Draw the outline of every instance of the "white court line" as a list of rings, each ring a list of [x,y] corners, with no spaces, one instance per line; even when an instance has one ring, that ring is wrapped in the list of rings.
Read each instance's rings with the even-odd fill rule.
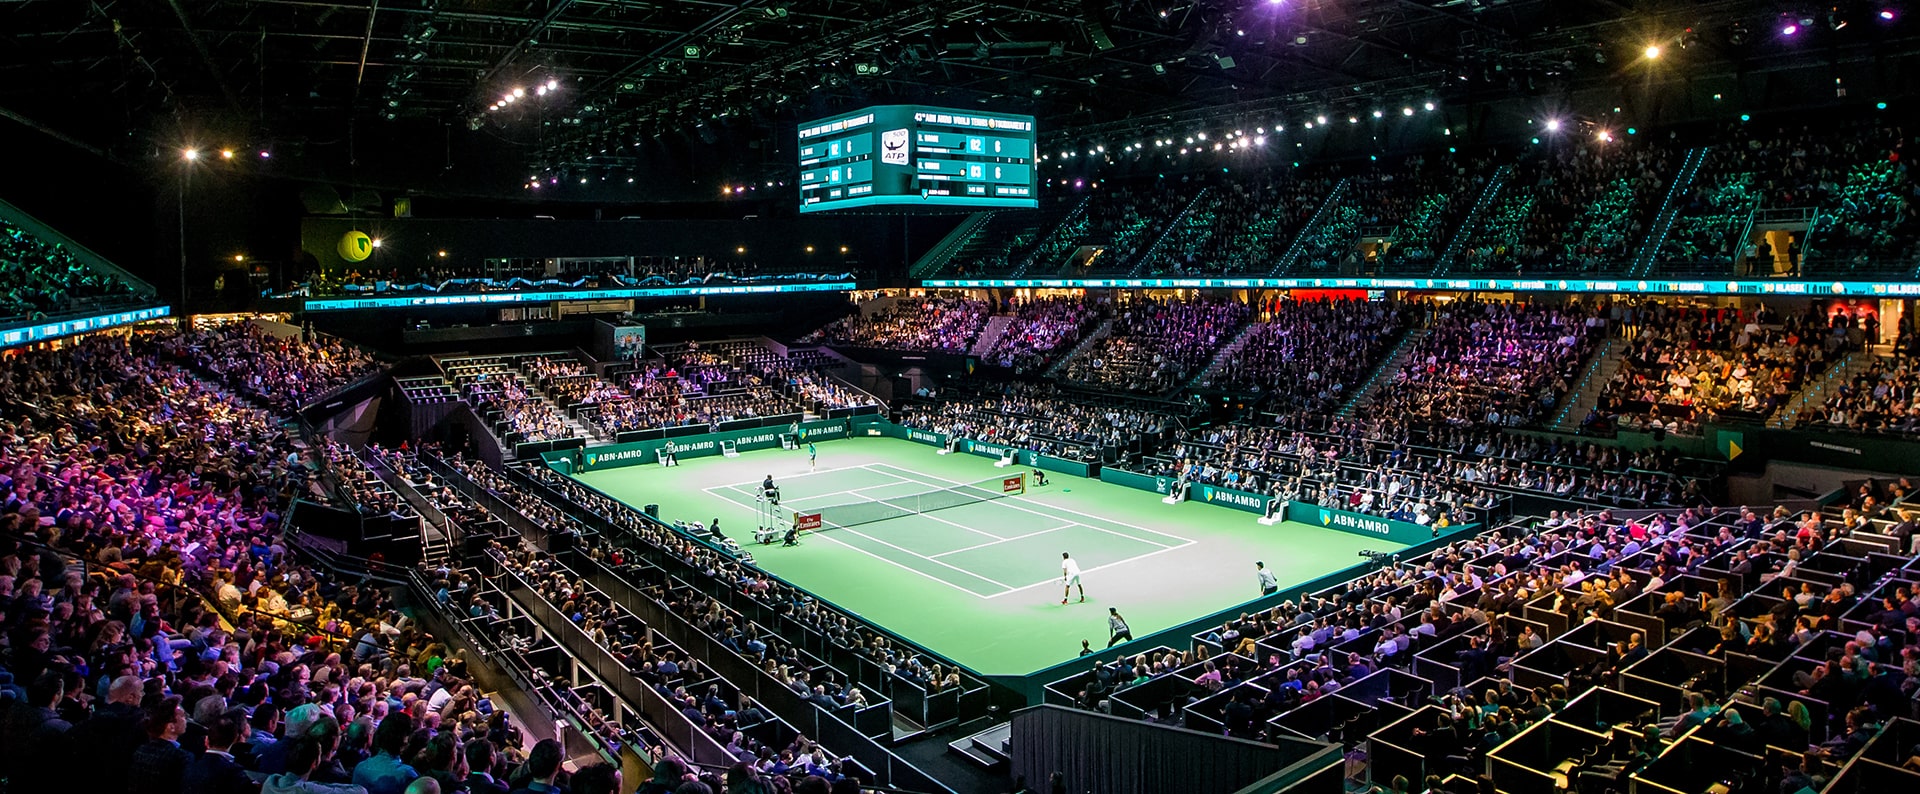
[[[1085,574],[1132,563],[1165,553],[1182,549],[1195,544],[1194,540],[1180,546],[1168,547],[1114,562],[1085,569],[1081,572]],[[1065,581],[1059,577],[1052,577],[1046,580],[1029,585],[1010,589],[1004,592],[980,597],[987,599],[991,599],[1047,585],[1059,586]]]
[[[1065,525],[1030,533],[1009,537],[1001,538],[994,541],[961,548],[935,554],[927,556],[932,559],[962,552],[975,550],[992,546],[1001,543],[1025,539],[1082,525],[1075,523],[1070,523]]]
[[[909,483],[924,487],[927,483],[907,479],[885,472],[877,471],[873,473],[892,478],[895,481],[846,491],[802,497],[801,502],[842,494],[853,494],[866,496],[859,491],[897,486],[903,483]],[[1004,537],[932,515],[928,513],[916,513],[915,515],[980,535],[998,540],[1006,540]],[[869,501],[878,502],[883,500],[869,498]],[[918,555],[928,559],[933,557],[926,555]],[[847,468],[867,468],[863,466]]]
[[[870,466],[878,464],[860,464],[856,465],[815,471],[803,474],[784,476],[780,479],[790,481],[821,475],[847,471],[864,470],[869,471],[893,478],[897,481],[914,481],[889,472],[874,471]],[[764,480],[751,480],[732,484],[711,486],[707,490],[714,488],[738,488],[744,486],[758,487]]]
[[[961,591],[978,598],[991,598],[944,579],[934,576],[929,573],[875,553],[844,542],[825,534],[815,534],[811,536],[827,540],[852,550],[861,553]]]
[[[1178,545],[1173,546],[1146,539],[1131,536],[1085,522],[1079,522],[1082,526],[1140,542],[1167,548],[1176,548],[1195,542],[1191,539],[1071,509],[1032,500],[1022,496],[989,500],[993,503],[1002,504],[1008,507],[1058,520],[1060,516],[1047,514],[1038,510],[1005,503],[1018,501],[1041,505],[1050,509],[1081,516],[1086,518],[1143,531],[1182,542]],[[968,485],[962,483],[931,475],[917,475],[953,485]],[[911,476],[919,473],[889,464],[876,463],[871,466],[881,466],[906,472]]]
[[[806,496],[790,500],[783,500],[781,507],[788,507],[793,503],[846,494],[858,494],[862,491],[870,489],[892,487],[911,482],[907,480],[897,478],[894,482],[885,483],[853,489]],[[713,486],[701,490],[715,496],[720,496],[714,491],[723,490],[740,494],[758,502],[758,494],[753,490],[745,489],[735,485]],[[911,483],[919,486],[925,483]]]
[[[930,561],[942,566],[1013,591],[1014,587],[976,573],[912,551],[846,527],[823,527],[822,536],[827,532],[847,532],[916,557]]]

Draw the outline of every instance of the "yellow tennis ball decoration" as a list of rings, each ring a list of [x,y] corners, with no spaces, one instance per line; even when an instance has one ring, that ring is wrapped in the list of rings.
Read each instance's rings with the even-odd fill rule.
[[[345,233],[340,239],[337,245],[337,252],[344,261],[352,263],[361,262],[369,258],[373,249],[373,244],[369,235],[364,232],[356,230]]]

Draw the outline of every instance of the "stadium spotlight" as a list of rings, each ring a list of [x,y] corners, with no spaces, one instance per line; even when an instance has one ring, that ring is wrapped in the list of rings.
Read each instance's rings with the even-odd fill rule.
[[[271,155],[271,151],[263,149],[259,151],[259,157],[262,159],[270,159]]]
[[[201,153],[196,149],[189,148],[182,150],[182,159],[188,161],[194,161],[198,159]]]
[[[1378,119],[1383,118],[1384,114],[1383,111],[1377,109],[1372,112],[1373,118]]]
[[[1797,24],[1789,22],[1781,30],[1782,36],[1793,36],[1799,31],[1799,27]]]
[[[383,243],[382,239],[378,238],[373,238],[370,242],[371,247],[376,248],[380,248]]]
[[[806,253],[814,253],[815,247],[811,245],[807,245],[805,248]]]
[[[1649,60],[1656,60],[1662,55],[1662,48],[1656,44],[1650,44],[1645,48],[1644,53],[1645,58]]]
[[[545,86],[549,91],[557,91],[560,85],[557,79],[550,78],[547,82]]]
[[[1405,116],[1410,117],[1414,115],[1414,111],[1412,107],[1403,107],[1402,111],[1402,115]]]
[[[524,87],[516,87],[512,89],[511,95],[516,98],[524,97],[525,93]]]
[[[233,158],[234,152],[232,149],[221,149],[220,155],[222,159],[230,160]]]
[[[1884,21],[1893,21],[1896,17],[1896,12],[1890,8],[1881,10],[1878,14],[1879,18]]]
[[[736,246],[736,254],[742,254],[746,253],[746,248],[743,246]]]
[[[840,253],[845,254],[849,252],[849,246],[843,245],[839,247]]]
[[[1349,124],[1358,124],[1358,116],[1349,116]]]
[[[245,254],[236,254],[234,258],[235,262],[244,263],[246,259]]]
[[[1200,141],[1204,141],[1207,140],[1207,136],[1205,132],[1198,132],[1195,137]]]
[[[1596,136],[1599,141],[1604,142],[1609,142],[1613,141],[1613,137],[1610,131],[1602,130]]]
[[[1320,115],[1315,118],[1316,123],[1323,125],[1327,124],[1327,120],[1324,115]]]
[[[1557,119],[1548,119],[1545,124],[1545,128],[1549,131],[1558,131],[1561,127],[1561,122]]]
[[[1254,139],[1254,144],[1257,146],[1264,146],[1266,142],[1266,137],[1263,135],[1256,135]]]
[[[443,249],[437,252],[438,257],[443,259],[447,257],[449,253]]]
[[[544,85],[536,87],[535,94],[539,96],[544,96],[549,91]]]
[[[1431,112],[1436,110],[1436,103],[1429,101],[1424,104],[1424,110]]]

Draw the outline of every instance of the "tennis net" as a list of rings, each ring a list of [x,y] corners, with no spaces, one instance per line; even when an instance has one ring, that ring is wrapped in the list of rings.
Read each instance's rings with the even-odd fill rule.
[[[849,527],[944,510],[1024,494],[1027,476],[1023,473],[899,497],[842,504],[798,511],[793,516],[795,530],[810,531]]]

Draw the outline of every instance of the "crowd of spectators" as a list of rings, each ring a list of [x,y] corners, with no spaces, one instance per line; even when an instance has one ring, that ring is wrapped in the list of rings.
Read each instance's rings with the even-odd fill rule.
[[[434,777],[450,790],[464,781],[510,780],[508,771],[523,754],[505,713],[475,693],[462,660],[399,614],[383,589],[303,565],[280,536],[280,515],[304,483],[308,464],[273,414],[237,399],[168,364],[160,342],[99,334],[57,350],[10,355],[0,367],[7,418],[0,422],[0,485],[8,495],[0,520],[0,642],[9,704],[0,756],[11,789],[155,792],[398,793],[419,777]],[[512,785],[555,778],[561,759],[558,743],[536,744]],[[611,793],[609,768],[576,774],[576,792]]]
[[[1115,400],[1098,405],[1092,395],[1067,392],[1048,384],[1008,383],[979,389],[974,394],[944,393],[937,402],[918,402],[904,406],[899,421],[904,426],[959,438],[967,438],[1011,446],[1051,456],[1086,461],[1102,460],[1102,448],[1132,447],[1157,438],[1173,424],[1170,416],[1162,411],[1128,405]]]
[[[1810,422],[1861,432],[1907,435],[1920,435],[1920,365],[1907,344],[1902,344],[1898,355],[1876,357],[1866,369],[1838,386],[1812,414]]]
[[[1329,411],[1337,409],[1376,367],[1387,349],[1404,331],[1408,309],[1394,303],[1344,299],[1306,301],[1278,300],[1261,301],[1261,318],[1246,335],[1238,349],[1202,380],[1202,387],[1269,394],[1277,410]]]
[[[886,349],[957,353],[967,352],[986,323],[988,309],[985,302],[962,298],[927,297],[923,298],[902,298],[892,305],[868,315],[855,315],[837,320],[803,337],[801,341]]]
[[[1747,311],[1723,307],[1686,307],[1653,304],[1641,306],[1644,325],[1625,345],[1621,367],[1603,388],[1597,408],[1601,415],[1632,426],[1694,434],[1700,422],[1726,415],[1762,420],[1791,399],[1811,377],[1820,375],[1846,344],[1845,328],[1825,329],[1818,318],[1805,315],[1779,316],[1769,308]]]
[[[1404,416],[1427,423],[1464,425],[1519,426],[1538,422],[1567,391],[1605,326],[1606,318],[1584,305],[1486,301],[1469,298],[1432,306],[1424,319],[1425,335],[1412,344],[1405,362],[1376,396],[1371,411],[1376,415]]]
[[[1044,298],[1011,301],[1007,312],[1012,319],[984,358],[985,363],[1010,369],[1023,374],[1041,371],[1057,357],[1070,351],[1102,314],[1106,302],[1081,296]]]
[[[1630,261],[1662,199],[1678,163],[1672,148],[1658,144],[1594,139],[1521,160],[1515,167],[1498,201],[1481,221],[1463,253],[1461,264],[1472,270],[1525,273],[1606,270]]]
[[[499,424],[499,429],[515,435],[518,442],[536,442],[572,438],[576,434],[562,411],[529,388],[516,373],[503,372],[476,379],[464,385],[462,395],[476,411]]]
[[[1263,274],[1271,271],[1293,236],[1306,224],[1325,197],[1334,181],[1324,177],[1300,179],[1290,170],[1214,180],[1166,235],[1139,268],[1143,275],[1172,276]]]
[[[1708,149],[1691,189],[1680,206],[1658,253],[1663,271],[1671,273],[1730,273],[1735,255],[1740,253],[1739,234],[1764,197],[1756,188],[1754,173],[1736,168],[1740,152],[1730,147],[1716,144]],[[1772,265],[1749,261],[1748,272],[1772,274]]]
[[[1413,155],[1389,167],[1376,167],[1352,179],[1346,200],[1353,202],[1363,214],[1357,219],[1361,227],[1385,232],[1392,243],[1372,254],[1374,268],[1390,272],[1430,272],[1443,252],[1449,235],[1484,187],[1489,159],[1448,155]]]
[[[1324,492],[1326,483],[1346,485],[1337,495],[1384,515],[1397,505],[1438,518],[1435,494],[1451,493],[1447,504],[1484,503],[1487,495],[1530,492],[1589,504],[1638,507],[1699,505],[1706,502],[1703,481],[1717,474],[1717,468],[1682,459],[1670,449],[1654,448],[1631,453],[1618,447],[1508,434],[1493,427],[1412,424],[1401,418],[1379,416],[1363,419],[1304,413],[1281,414],[1277,425],[1223,425],[1184,432],[1157,462],[1159,474],[1186,477],[1189,481],[1293,498]]]
[[[1141,299],[1118,310],[1109,334],[1066,364],[1065,379],[1098,388],[1139,393],[1164,393],[1185,383],[1207,365],[1211,356],[1241,330],[1251,313],[1249,304],[1235,298],[1196,295],[1187,298]]]
[[[1776,508],[1769,513],[1692,509],[1622,517],[1605,510],[1553,514],[1452,543],[1413,560],[1395,560],[1340,587],[1287,600],[1196,635],[1194,655],[1121,658],[1072,682],[1081,708],[1108,710],[1131,689],[1161,678],[1180,678],[1166,716],[1150,709],[1146,718],[1251,739],[1271,739],[1287,730],[1274,718],[1343,689],[1413,708],[1433,705],[1431,720],[1400,728],[1395,744],[1426,759],[1426,788],[1438,790],[1441,774],[1482,770],[1485,755],[1535,723],[1559,714],[1591,687],[1619,687],[1622,674],[1671,641],[1697,654],[1727,659],[1730,652],[1776,661],[1801,650],[1825,660],[1804,666],[1766,695],[1723,690],[1709,677],[1661,683],[1685,690],[1681,698],[1619,721],[1612,740],[1595,751],[1565,753],[1582,790],[1604,790],[1647,766],[1668,744],[1686,734],[1760,756],[1764,747],[1783,748],[1732,777],[1767,781],[1755,791],[1814,788],[1863,748],[1886,718],[1911,715],[1920,680],[1920,651],[1898,632],[1920,629],[1920,591],[1891,586],[1871,609],[1850,584],[1792,580],[1797,564],[1849,531],[1819,517]],[[1458,670],[1457,684],[1407,701],[1369,675],[1412,665],[1417,654]],[[1539,626],[1544,612],[1556,613],[1566,631],[1604,620],[1623,631],[1596,656],[1559,654]],[[1628,603],[1664,622],[1666,637],[1626,631],[1614,610]],[[1560,682],[1528,689],[1513,684],[1515,666],[1559,672]],[[1376,791],[1413,792],[1401,769],[1375,768]],[[1364,779],[1369,757],[1362,749],[1348,755],[1350,780]],[[1332,724],[1326,738],[1359,746],[1366,737]],[[1875,628],[1857,632],[1841,622],[1863,610]],[[1767,585],[1785,576],[1784,589]]]
[[[1042,251],[1059,250],[1064,254],[1085,246],[1096,246],[1100,252],[1080,265],[1079,272],[1127,273],[1169,222],[1192,202],[1206,186],[1200,177],[1189,175],[1176,178],[1162,178],[1150,184],[1130,184],[1119,187],[1100,187],[1088,200],[1077,239],[1065,240],[1059,230],[1043,247]],[[1041,261],[1040,265],[1060,264]]]
[[[60,243],[44,239],[0,217],[0,326],[29,320],[67,315],[117,302],[130,301],[137,296],[126,282],[92,269]]]
[[[1072,204],[1052,196],[1042,196],[1038,211],[995,212],[947,259],[942,271],[957,276],[980,276],[1011,273],[1032,256],[1045,235],[1065,220],[1081,199],[1077,196],[1072,197]]]
[[[308,332],[298,336],[277,336],[255,321],[236,321],[204,325],[185,332],[175,332],[162,341],[162,347],[171,355],[215,375],[224,385],[282,412],[290,412],[336,389],[379,371],[379,363],[360,348],[335,337]]]
[[[518,367],[558,405],[570,409],[577,406],[598,404],[626,399],[628,394],[618,386],[598,376],[583,362],[573,359],[541,355],[519,359]]]
[[[832,379],[825,371],[839,361],[818,350],[793,350],[783,354],[753,342],[724,342],[717,345],[716,351],[742,369],[756,373],[765,383],[784,386],[792,398],[823,416],[833,410],[864,408],[880,404],[872,395]]]

